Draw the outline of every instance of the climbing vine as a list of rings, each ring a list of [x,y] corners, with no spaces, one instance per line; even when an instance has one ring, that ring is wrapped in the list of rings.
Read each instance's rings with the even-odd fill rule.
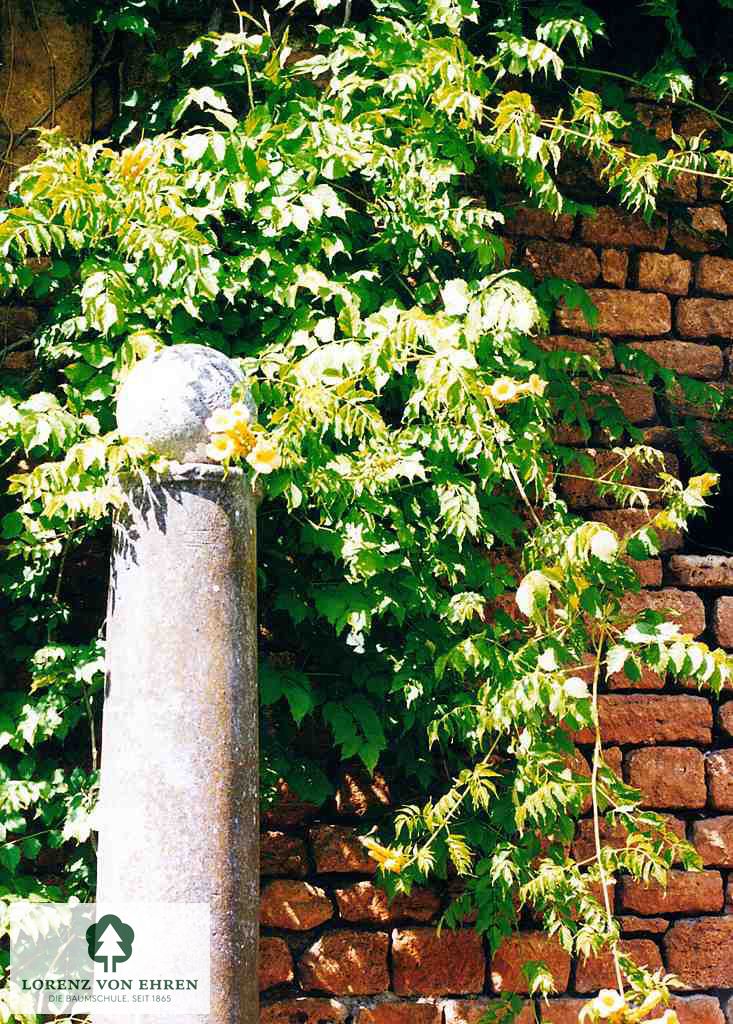
[[[283,777],[299,796],[319,804],[331,794],[329,773],[308,739],[325,732],[333,754],[400,778],[405,808],[367,842],[391,892],[454,871],[464,884],[445,915],[448,926],[472,915],[494,949],[529,908],[573,955],[613,949],[619,991],[589,1004],[589,1017],[640,1020],[666,999],[668,979],[638,968],[620,951],[607,888],[617,872],[663,881],[673,862],[698,867],[697,855],[605,763],[598,730],[597,689],[608,672],[637,679],[645,665],[717,690],[732,677],[732,659],[682,634],[659,612],[630,617],[623,598],[640,587],[630,562],[655,556],[664,535],[703,511],[716,479],[709,471],[679,482],[608,396],[586,397],[601,368],[595,355],[548,350],[542,341],[558,303],[594,321],[595,311],[579,286],[509,268],[504,227],[521,202],[558,215],[586,211],[562,186],[568,165],[587,165],[615,200],[651,219],[679,174],[696,173],[733,197],[728,107],[731,73],[711,55],[704,85],[716,102],[696,99],[692,48],[673,0],[640,5],[667,33],[646,72],[591,65],[607,29],[599,12],[579,2],[478,5],[468,0],[397,0],[346,10],[318,0],[319,25],[291,39],[288,14],[239,13],[235,23],[192,40],[162,88],[144,131],[133,117],[122,124],[123,140],[77,145],[53,130],[41,135],[39,157],[19,173],[0,219],[0,291],[44,305],[33,370],[0,378],[3,622],[6,686],[0,700],[0,882],[3,900],[87,898],[93,884],[93,812],[97,783],[103,611],[72,592],[74,568],[104,565],[110,518],[121,503],[120,471],[158,472],[156,456],[115,431],[114,395],[136,361],[163,346],[197,341],[241,359],[260,412],[253,425],[236,403],[211,421],[213,458],[243,458],[266,495],[260,509],[261,688],[265,791]],[[705,107],[711,130],[663,143],[638,123],[617,80],[630,77],[656,101]],[[562,488],[580,477],[623,506],[650,509],[649,523],[628,538],[569,514]],[[617,356],[665,393],[724,406],[728,399],[619,345]],[[556,441],[558,421],[590,438],[592,425],[614,443],[608,470]],[[580,863],[568,853],[577,818],[588,807],[593,815],[596,855]],[[589,775],[579,762],[572,735],[589,728],[597,739]],[[533,994],[552,991],[549,970],[538,962],[525,967]],[[629,836],[621,849],[602,845],[601,821]],[[103,29],[112,9],[94,7]],[[154,5],[128,4],[145,18]]]

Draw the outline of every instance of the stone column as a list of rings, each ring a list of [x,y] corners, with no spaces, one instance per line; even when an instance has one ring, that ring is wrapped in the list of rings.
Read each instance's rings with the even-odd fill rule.
[[[219,353],[196,344],[169,348],[141,362],[125,383],[118,402],[118,425],[125,436],[142,436],[156,452],[176,460],[164,477],[144,484],[134,479],[127,486],[128,507],[116,522],[107,631],[108,668],[103,725],[98,901],[208,902],[212,908],[210,1017],[141,1015],[143,1024],[202,1024],[255,1024],[258,1013],[257,972],[258,890],[258,739],[256,685],[256,572],[254,500],[242,472],[205,463],[206,420],[215,407],[229,406],[232,386],[242,378],[237,366]],[[120,1018],[97,1014],[94,1024],[115,1024]]]

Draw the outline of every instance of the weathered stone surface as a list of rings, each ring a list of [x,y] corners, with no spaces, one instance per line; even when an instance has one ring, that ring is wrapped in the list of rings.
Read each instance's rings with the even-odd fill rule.
[[[599,494],[596,478],[608,479],[612,473],[624,464],[623,457],[612,451],[588,449],[583,454],[593,459],[590,473],[581,462],[569,467],[566,475],[560,475],[558,482],[563,497],[572,509],[604,509],[613,507],[614,499],[607,494]],[[623,482],[632,485],[652,488],[660,485],[659,475],[654,469],[632,461],[629,466]],[[665,471],[678,476],[679,464],[676,456],[665,452],[664,461]]]
[[[549,277],[556,277],[571,280],[583,285],[593,284],[598,278],[600,271],[600,264],[594,251],[586,246],[578,246],[560,242],[532,241],[527,244],[521,264],[528,268],[537,279],[543,280]]]
[[[260,904],[260,920],[263,925],[271,927],[299,931],[304,931],[316,927],[332,917],[334,912],[333,905],[323,889],[302,881],[283,880],[272,881],[263,889]]]
[[[700,379],[714,379],[720,377],[723,371],[723,357],[720,348],[712,345],[673,340],[658,340],[646,342],[631,342],[629,346],[647,354],[663,367]]]
[[[672,113],[669,107],[643,102],[634,103],[636,115],[639,121],[644,127],[653,132],[659,141],[665,141],[672,138]]]
[[[489,999],[469,999],[464,1000],[446,1000],[443,1004],[444,1018],[445,1024],[480,1024],[492,1007],[498,1007],[498,1001]],[[531,1002],[525,1002],[515,1019],[516,1024],[534,1024],[535,1018]]]
[[[390,796],[389,787],[383,775],[378,771],[371,777],[362,767],[358,766],[344,771],[337,789],[335,800],[336,810],[340,815],[363,817],[373,810],[390,806]]]
[[[686,295],[689,289],[692,273],[692,266],[691,262],[673,254],[666,255],[658,253],[644,252],[639,254],[638,271],[638,284],[641,289],[662,292],[675,295]]]
[[[292,877],[304,877],[308,872],[308,858],[305,844],[302,839],[279,831],[266,831],[261,834],[260,841],[260,871],[262,875],[286,875]]]
[[[714,256],[705,255],[697,262],[695,276],[698,289],[721,295],[733,295],[733,260]]]
[[[349,1013],[348,1009],[344,1004],[332,999],[304,997],[299,997],[276,1002],[262,1007],[260,1013],[260,1024],[343,1024]]]
[[[693,555],[674,555],[669,561],[669,571],[672,581],[680,585],[697,589],[708,588],[726,588],[733,587],[733,557],[714,555],[697,556]]]
[[[616,532],[620,537],[625,538],[649,524],[659,510],[651,508],[647,510],[637,509],[623,509],[591,512],[587,517],[591,520],[604,523]],[[661,551],[666,553],[680,549],[683,545],[684,539],[681,531],[677,530],[657,531]],[[674,472],[673,465],[677,465],[671,463],[669,472]]]
[[[720,728],[727,736],[733,736],[733,701],[728,701],[719,708],[718,717]]]
[[[670,620],[678,625],[681,632],[698,636],[705,630],[705,610],[702,601],[695,593],[674,588],[664,588],[657,591],[642,591],[638,593],[625,595],[622,604],[622,613],[628,617],[637,617],[643,610],[650,609],[668,614]]]
[[[664,249],[668,233],[666,219],[659,219],[651,225],[647,224],[641,216],[611,207],[599,207],[594,215],[582,216],[581,221],[581,239],[592,244],[650,249]]]
[[[724,1024],[723,1015],[719,1002],[714,996],[700,995],[695,995],[690,997],[672,996],[670,1000],[670,1008],[677,1013],[680,1024]]]
[[[704,744],[710,742],[712,734],[712,710],[709,701],[701,697],[629,694],[621,695],[600,695],[598,702],[601,733],[604,742],[611,743],[640,745],[667,742],[686,741]],[[586,729],[576,735],[576,743],[592,743],[594,738],[592,729]]]
[[[698,919],[683,919],[675,922],[663,938],[668,969],[678,975],[683,983],[693,989],[718,988],[733,988],[733,915],[720,917],[706,917]]]
[[[406,920],[429,922],[440,909],[441,901],[436,893],[428,889],[414,888],[409,895],[398,895],[390,903],[384,890],[369,881],[362,881],[346,888],[336,889],[335,894],[340,916],[350,922],[383,924]]]
[[[327,932],[304,953],[299,962],[299,973],[301,985],[305,990],[314,989],[337,995],[360,995],[377,994],[388,990],[390,981],[387,960],[389,936],[382,932],[340,931]]]
[[[673,808],[680,807],[699,808],[704,807],[707,799],[707,791],[705,783],[705,766],[703,754],[695,748],[685,747],[655,747],[633,751],[627,759],[628,783],[642,791],[644,806],[652,808]]]
[[[377,869],[376,863],[370,858],[355,829],[344,826],[319,825],[312,828],[309,832],[317,873],[348,872],[355,872],[374,875]]]
[[[642,587],[658,587],[662,585],[663,573],[661,558],[651,558],[643,560],[636,560],[624,555],[624,562],[632,568],[636,573]]]
[[[557,324],[561,329],[588,333],[596,331],[613,336],[650,336],[668,333],[671,329],[671,306],[668,296],[658,292],[639,292],[617,289],[588,289],[588,296],[599,312],[595,327],[588,322],[580,309],[570,309],[561,304],[556,311]],[[696,300],[701,301],[717,301],[713,300]]]
[[[724,815],[693,822],[692,840],[704,864],[709,866],[722,867],[733,867],[733,815]]]
[[[727,224],[720,206],[709,206],[688,209],[685,216],[676,217],[672,224],[671,229],[672,237],[679,247],[689,252],[698,253],[713,252],[721,248],[727,235]]]
[[[733,597],[719,597],[715,603],[713,613],[713,630],[717,643],[721,646],[727,648],[733,648]]]
[[[117,422],[122,437],[141,437],[157,454],[182,463],[207,463],[213,461],[206,451],[211,438],[206,422],[217,408],[230,406],[233,386],[244,382],[244,374],[239,365],[213,348],[196,344],[182,344],[168,347],[140,361],[127,377],[119,392],[117,402]],[[256,409],[251,399],[246,400],[252,418],[256,419]]]
[[[392,931],[393,990],[400,995],[441,995],[471,993],[479,993],[483,990],[485,977],[485,962],[481,937],[473,929],[443,930],[439,936],[435,928],[415,928]]]
[[[505,227],[506,233],[515,236],[524,235],[537,238],[548,239],[570,239],[574,226],[574,217],[568,214],[561,214],[557,217],[546,211],[523,206],[519,206],[507,212],[507,219]]]
[[[733,338],[733,300],[706,298],[688,298],[678,300],[676,316],[677,329],[683,336],[706,338],[710,337]]]
[[[650,386],[643,383],[617,377],[608,377],[602,381],[593,384],[590,389],[590,396],[587,406],[587,412],[590,419],[595,418],[595,411],[599,404],[609,404],[603,399],[615,401],[630,422],[636,424],[648,423],[656,419],[656,407],[653,390]]]
[[[635,915],[624,915],[619,918],[622,935],[650,934],[664,934],[668,929],[670,924],[669,920],[659,917],[639,917]]]
[[[601,276],[604,283],[620,288],[624,288],[626,283],[628,272],[628,264],[629,260],[628,253],[617,249],[603,249],[601,256]]]
[[[542,348],[549,351],[567,352],[576,355],[587,355],[597,362],[601,369],[612,369],[615,365],[615,358],[612,343],[608,338],[596,339],[582,338],[571,335],[557,334],[538,338],[536,343]]]
[[[431,1002],[383,1001],[372,1006],[365,1006],[358,1009],[355,1019],[356,1024],[441,1024],[441,1009],[439,1005]]]
[[[722,877],[718,871],[693,872],[672,870],[668,874],[666,889],[655,882],[647,886],[628,878],[624,878],[621,885],[621,906],[623,910],[648,915],[680,913],[719,912],[723,909],[724,898]]]
[[[590,958],[577,964],[575,986],[577,992],[586,993],[605,988],[616,988],[616,980],[611,952]],[[661,955],[655,942],[649,939],[627,939],[621,941],[619,945],[621,950],[634,959],[639,966],[645,966],[652,971],[662,967]]]
[[[261,937],[259,943],[259,990],[263,991],[279,984],[287,983],[293,980],[293,965],[291,953],[286,942],[282,938]]]
[[[568,987],[570,969],[570,958],[557,941],[538,931],[517,933],[504,941],[494,955],[491,962],[491,976],[493,988],[497,992],[509,992],[528,993],[528,980],[522,970],[523,964],[529,961],[544,961],[553,977],[556,990],[563,993]]]
[[[705,760],[707,779],[711,806],[718,810],[733,811],[733,748],[723,749],[707,753]]]

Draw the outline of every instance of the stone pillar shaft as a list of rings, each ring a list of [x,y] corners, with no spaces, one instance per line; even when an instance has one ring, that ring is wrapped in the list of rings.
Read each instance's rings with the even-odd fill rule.
[[[254,500],[241,473],[209,465],[185,465],[149,485],[129,484],[129,507],[116,524],[107,633],[109,653],[103,731],[98,900],[209,902],[212,916],[210,1024],[257,1024],[258,831],[257,810],[258,777],[256,673],[256,573]],[[139,1017],[144,1024],[201,1024],[203,1018],[148,1015]],[[115,1024],[120,1018],[95,1015],[95,1024]]]

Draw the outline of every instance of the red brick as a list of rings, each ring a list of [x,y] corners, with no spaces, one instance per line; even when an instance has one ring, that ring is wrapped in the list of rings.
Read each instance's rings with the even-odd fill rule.
[[[615,673],[608,676],[606,682],[607,688],[612,691],[621,690],[655,690],[662,689],[665,684],[665,678],[652,670],[646,666],[641,666],[639,680],[632,680],[623,672]]]
[[[480,1024],[491,1010],[499,1006],[499,1001],[490,999],[468,999],[464,1000],[448,1000],[443,1003],[444,1016],[445,1024]],[[535,1024],[535,1017],[532,1002],[525,1002],[515,1018],[516,1024]]]
[[[503,941],[491,960],[491,977],[494,990],[499,993],[506,992],[528,993],[528,983],[521,966],[530,961],[543,961],[552,975],[556,991],[564,992],[568,986],[570,967],[570,957],[560,946],[556,939],[551,938],[539,931],[518,933]]]
[[[670,107],[661,107],[657,105],[643,102],[634,104],[638,120],[644,127],[653,132],[659,141],[665,141],[672,138],[672,116]]]
[[[727,648],[733,648],[733,597],[720,597],[715,602],[713,614],[713,629],[716,641],[721,646]]]
[[[265,887],[262,893],[260,903],[260,918],[263,925],[271,927],[299,931],[304,931],[316,927],[332,917],[334,912],[332,904],[323,889],[301,881],[275,880]]]
[[[581,464],[571,465],[567,471],[568,475],[560,474],[558,482],[563,496],[573,510],[591,508],[602,509],[612,507],[615,502],[613,497],[607,494],[600,495],[595,479],[584,479],[588,477],[608,479],[611,473],[623,464],[623,459],[616,452],[603,450],[587,449],[585,454],[593,460],[592,472],[588,473]],[[653,468],[632,462],[622,483],[649,488],[658,487],[661,483],[659,475]],[[665,471],[677,477],[679,470],[678,459],[673,455],[665,453],[664,460]],[[591,518],[598,519],[594,514]]]
[[[592,819],[588,818],[580,820],[577,824],[576,835],[572,848],[573,857],[579,861],[590,860],[595,854],[594,828]],[[599,821],[602,845],[618,849],[625,847],[627,832],[620,824],[613,827],[603,818]],[[667,827],[680,838],[685,838],[685,822],[671,815],[665,815]]]
[[[337,889],[335,893],[340,916],[349,922],[370,923],[393,923],[404,919],[422,922],[429,922],[440,909],[441,901],[437,894],[427,889],[413,888],[410,895],[398,895],[390,903],[384,890],[369,881],[361,881],[347,888]]]
[[[616,988],[616,980],[611,952],[590,958],[577,964],[575,988],[578,992],[586,993],[605,988]],[[647,966],[651,971],[662,967],[662,960],[656,943],[649,939],[630,939],[619,942],[620,949],[634,960],[638,966]]]
[[[733,736],[733,701],[729,701],[722,705],[719,710],[719,722],[721,730],[730,737]]]
[[[687,997],[673,996],[670,1000],[670,1007],[678,1014],[679,1024],[724,1024],[723,1014],[719,1002],[715,997],[706,995],[694,995]]]
[[[677,217],[673,223],[671,229],[672,238],[679,247],[687,251],[697,253],[713,252],[721,247],[727,234],[727,224],[719,206],[709,206],[688,209],[685,217]]]
[[[601,382],[593,383],[589,389],[591,396],[587,404],[587,415],[593,420],[595,408],[599,405],[599,400],[610,399],[618,403],[623,413],[631,423],[638,424],[647,423],[656,419],[656,408],[654,394],[651,387],[640,382],[631,381],[620,378],[607,378]]]
[[[321,998],[299,997],[270,1004],[262,1007],[260,1013],[260,1024],[343,1024],[349,1014],[348,1008],[343,1004],[335,1000]]]
[[[712,740],[712,710],[709,702],[702,697],[635,694],[617,695],[600,695],[598,703],[602,739],[606,743],[631,744],[638,745],[682,741],[687,741],[704,744]],[[594,738],[592,729],[586,729],[576,735],[576,743],[592,743]]]
[[[691,108],[681,113],[678,123],[678,133],[687,139],[695,137],[704,133],[709,133],[716,132],[719,127],[718,122],[710,115],[706,112],[698,109]]]
[[[441,1024],[441,1009],[438,1005],[429,1002],[385,1001],[369,1007],[360,1007],[355,1018],[355,1024]]]
[[[582,338],[571,335],[558,334],[542,337],[537,339],[538,346],[548,351],[567,352],[576,355],[586,355],[596,361],[601,369],[612,369],[615,365],[615,358],[612,344],[609,338],[596,339]]]
[[[697,175],[687,172],[680,172],[670,183],[662,185],[662,191],[666,194],[671,194],[679,200],[686,203],[695,202],[698,197],[698,184]]]
[[[662,564],[661,560],[657,558],[653,558],[644,560],[635,560],[625,556],[623,561],[634,570],[642,587],[657,587],[661,586],[663,577]]]
[[[0,348],[26,340],[30,341],[38,325],[38,312],[30,307],[0,305]]]
[[[599,207],[594,215],[582,216],[581,221],[581,236],[583,240],[592,244],[626,247],[630,246],[649,249],[664,249],[668,233],[666,219],[662,222],[658,219],[652,224],[647,224],[641,216],[611,207]]]
[[[375,874],[378,865],[370,858],[355,829],[344,826],[320,825],[310,829],[310,837],[317,873],[346,872],[356,872],[366,874]]]
[[[733,811],[733,748],[708,752],[705,759],[707,777],[711,806],[718,810]]]
[[[662,292],[675,295],[687,295],[692,275],[692,263],[676,255],[665,255],[658,253],[643,252],[639,254],[638,273],[638,284],[641,289]]]
[[[598,278],[600,271],[599,261],[594,251],[588,247],[571,245],[561,242],[533,241],[527,244],[522,262],[523,266],[527,267],[537,279],[542,280],[549,277],[556,277],[571,280],[583,285],[593,284]]]
[[[601,256],[601,275],[604,283],[621,288],[625,287],[628,271],[628,264],[629,260],[628,253],[615,249],[603,249]]]
[[[625,538],[649,524],[656,514],[662,510],[651,508],[647,510],[637,509],[625,509],[591,512],[588,518],[594,521],[605,523],[621,537]],[[668,552],[680,549],[685,541],[681,530],[674,530],[661,532],[656,530],[661,552]],[[676,463],[670,463],[669,472],[676,472]]]
[[[287,943],[280,938],[261,937],[259,943],[259,970],[258,974],[259,990],[263,991],[276,985],[291,982],[294,976],[292,958]]]
[[[260,870],[262,875],[284,875],[302,877],[308,873],[308,861],[306,847],[302,839],[277,831],[263,832],[260,838]]]
[[[507,233],[514,236],[523,235],[546,239],[569,239],[573,233],[574,223],[574,217],[568,214],[561,214],[557,217],[546,211],[523,206],[518,206],[508,211],[505,229]]]
[[[666,889],[655,882],[647,886],[627,878],[623,879],[621,887],[621,906],[623,910],[641,914],[654,915],[672,913],[720,912],[723,908],[723,886],[721,874],[716,871],[693,872],[684,870],[680,871],[673,870],[668,873]]]
[[[706,298],[688,298],[679,300],[677,307],[676,321],[678,330],[683,336],[707,338],[713,336],[729,339],[733,338],[733,300]]]
[[[657,591],[643,591],[626,594],[622,601],[622,613],[629,618],[635,618],[643,611],[649,609],[667,614],[670,620],[678,625],[682,633],[698,636],[705,630],[705,610],[702,601],[695,593],[674,588],[665,588]]]
[[[364,995],[381,993],[389,989],[389,973],[387,963],[389,936],[382,932],[339,931],[327,932],[304,953],[300,960],[299,971],[301,985],[305,990],[314,989],[337,995]]]
[[[595,326],[589,323],[580,309],[569,309],[560,303],[556,311],[557,323],[561,329],[588,333],[596,331],[613,336],[649,336],[665,334],[671,330],[671,311],[670,300],[666,295],[656,292],[639,292],[617,289],[588,289],[588,296],[596,308],[598,315]]]
[[[265,827],[275,829],[296,826],[311,817],[317,812],[317,806],[300,800],[284,780],[279,780],[276,789],[276,798],[273,805],[264,810],[262,816],[262,822]]]
[[[362,767],[354,767],[345,771],[337,788],[335,800],[336,809],[339,814],[360,817],[375,809],[388,807],[390,803],[390,796],[389,787],[383,775],[378,771],[371,777]]]
[[[647,342],[631,342],[629,346],[648,355],[663,367],[699,379],[714,379],[720,377],[723,371],[723,357],[720,349],[716,346],[690,342],[671,340],[660,340]]]
[[[675,555],[669,561],[669,571],[673,582],[696,589],[709,588],[728,588],[733,587],[733,557],[714,555],[697,556],[693,555]]]
[[[722,295],[733,295],[733,260],[707,255],[700,258],[696,267],[696,283],[699,290],[706,291]]]
[[[668,930],[670,922],[667,919],[659,917],[640,917],[633,915],[625,915],[618,918],[622,935],[648,934],[662,934]]]
[[[558,998],[540,1002],[541,1019],[544,1024],[578,1024],[578,1016],[581,1009],[587,1004],[587,999],[569,998]]]
[[[481,937],[473,929],[443,930],[439,935],[434,928],[413,928],[393,931],[392,951],[393,957],[394,991],[400,995],[441,995],[471,993],[479,993],[483,990],[485,977],[485,964]]]
[[[733,915],[720,917],[706,917],[698,919],[685,919],[675,922],[663,939],[668,969],[677,975],[684,984],[694,989],[717,988],[733,988]]]
[[[694,822],[692,836],[693,842],[704,864],[709,866],[733,868],[733,816],[725,815]]]
[[[685,747],[655,747],[634,751],[627,757],[628,783],[642,792],[644,806],[654,808],[671,808],[680,807],[699,808],[704,807],[707,799],[703,754],[695,748]]]

